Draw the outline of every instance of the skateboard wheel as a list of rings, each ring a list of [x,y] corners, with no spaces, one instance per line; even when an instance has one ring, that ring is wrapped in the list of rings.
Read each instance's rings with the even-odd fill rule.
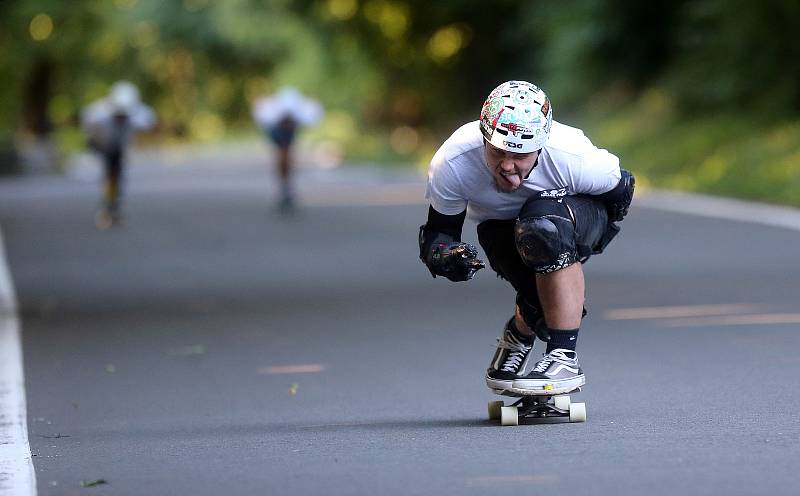
[[[570,422],[585,422],[587,417],[586,412],[586,408],[585,403],[571,403],[569,406],[569,418]]]
[[[554,396],[554,407],[559,410],[569,411],[571,402],[570,396],[566,395],[560,396]]]
[[[518,408],[513,406],[504,406],[500,408],[500,417],[501,425],[506,426],[515,426],[519,424]]]
[[[488,404],[488,414],[490,420],[499,420],[501,417],[501,409],[504,405],[503,401],[490,401]]]

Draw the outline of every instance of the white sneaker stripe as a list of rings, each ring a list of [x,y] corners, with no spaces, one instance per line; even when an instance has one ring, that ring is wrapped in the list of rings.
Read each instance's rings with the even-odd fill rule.
[[[565,369],[575,374],[579,373],[579,369],[568,366],[564,364],[560,364],[552,371],[545,372],[545,375],[551,376],[552,377],[557,375],[560,371]]]

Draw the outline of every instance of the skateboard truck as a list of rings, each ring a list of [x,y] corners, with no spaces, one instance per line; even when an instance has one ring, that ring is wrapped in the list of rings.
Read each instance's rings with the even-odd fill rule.
[[[516,401],[507,406],[501,401],[491,401],[488,405],[489,420],[499,420],[502,426],[518,425],[522,420],[526,423],[547,423],[586,422],[586,410],[585,403],[572,403],[569,394],[550,395],[546,394],[530,395],[514,395],[502,390],[495,390],[496,394],[518,397]]]

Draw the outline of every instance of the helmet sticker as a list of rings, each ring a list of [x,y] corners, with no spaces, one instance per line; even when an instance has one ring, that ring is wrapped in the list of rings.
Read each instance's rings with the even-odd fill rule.
[[[501,126],[508,130],[512,135],[516,136],[518,132],[522,131],[517,123],[511,122],[503,122],[505,123],[501,123]]]
[[[495,88],[483,104],[480,117],[480,127],[485,139],[496,146],[513,151],[533,151],[545,145],[549,135],[552,119],[552,109],[545,93],[535,85],[524,81],[508,81]],[[514,139],[510,141],[504,137]]]
[[[504,104],[503,99],[499,97],[495,97],[489,101],[487,110],[490,115],[496,114],[502,111]]]

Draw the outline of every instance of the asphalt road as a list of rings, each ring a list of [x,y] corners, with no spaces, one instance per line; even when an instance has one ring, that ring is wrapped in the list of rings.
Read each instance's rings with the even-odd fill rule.
[[[28,427],[40,495],[253,495],[412,495],[485,493],[656,495],[695,494],[796,494],[800,485],[799,460],[800,350],[800,231],[661,211],[639,204],[606,254],[586,264],[589,314],[582,329],[579,348],[588,386],[572,400],[587,402],[587,423],[501,427],[487,420],[484,376],[499,330],[513,310],[513,291],[486,269],[468,284],[431,278],[417,259],[416,232],[426,212],[421,182],[405,173],[354,168],[303,171],[300,179],[305,205],[295,217],[274,212],[270,178],[255,160],[198,160],[169,165],[157,154],[139,160],[130,177],[126,226],[99,232],[91,223],[98,192],[90,173],[1,179],[0,218],[20,307],[28,405]],[[82,489],[79,481],[99,479],[107,484]],[[466,237],[474,241],[474,226],[467,224]]]

